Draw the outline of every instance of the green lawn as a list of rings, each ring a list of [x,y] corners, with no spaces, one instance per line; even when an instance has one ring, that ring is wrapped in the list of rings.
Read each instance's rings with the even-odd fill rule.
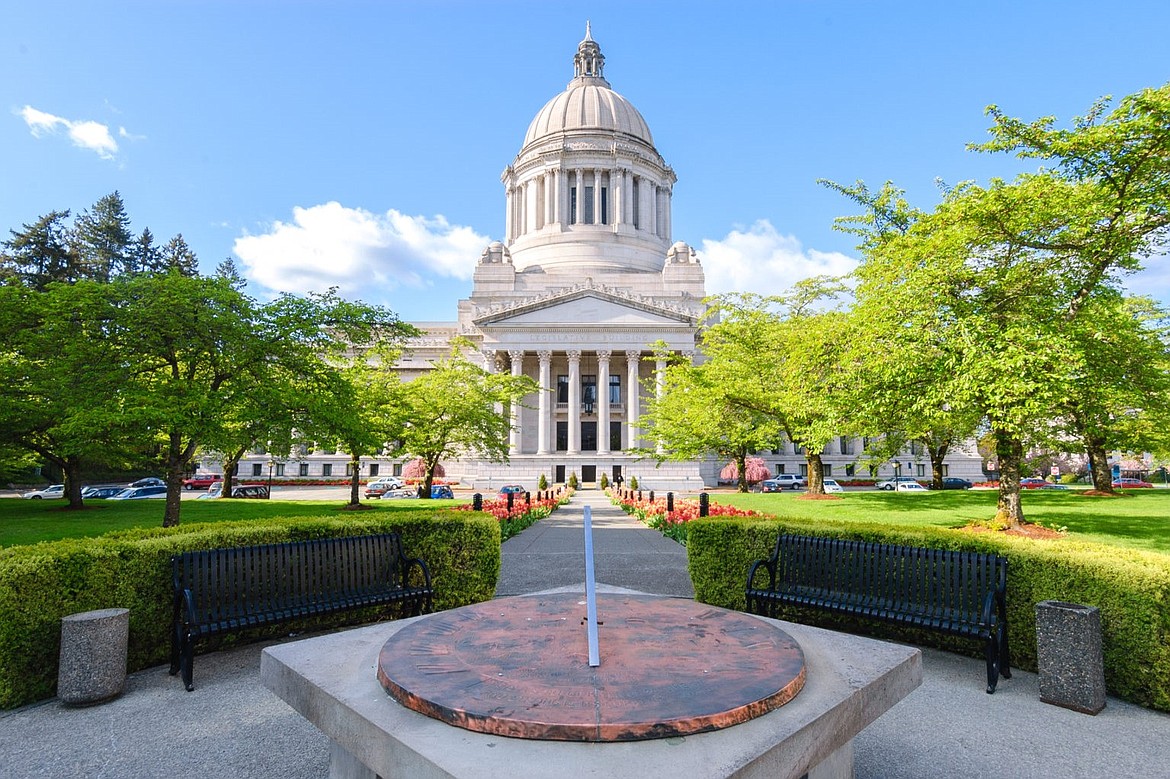
[[[799,493],[740,494],[720,492],[711,496],[714,502],[781,516],[849,522],[882,522],[918,526],[958,527],[972,520],[988,520],[994,516],[997,497],[996,491],[972,490],[920,494],[881,492],[847,492],[837,501],[802,500]],[[1022,496],[1025,519],[1051,527],[1067,527],[1071,538],[1170,553],[1170,490],[1132,490],[1118,498],[1098,498],[1085,496],[1076,491],[1025,491]]]
[[[64,508],[64,500],[40,501],[13,499],[0,499],[0,547],[28,544],[71,537],[93,537],[117,530],[144,527],[162,527],[163,506],[161,500],[103,502],[91,501],[83,511],[70,511]],[[183,524],[285,517],[341,516],[341,501],[218,499],[220,500],[183,500],[180,520]],[[417,499],[362,503],[373,511],[416,511],[422,502]],[[467,501],[431,500],[435,508],[447,508]]]

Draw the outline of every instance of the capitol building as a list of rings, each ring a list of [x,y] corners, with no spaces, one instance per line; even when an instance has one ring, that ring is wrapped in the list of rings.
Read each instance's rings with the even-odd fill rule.
[[[605,57],[588,29],[572,60],[572,77],[564,90],[545,103],[529,124],[518,153],[501,175],[505,193],[503,240],[487,245],[477,263],[470,297],[458,302],[455,322],[414,322],[425,334],[411,341],[396,368],[405,381],[419,375],[450,350],[451,339],[461,337],[473,344],[485,370],[530,376],[544,389],[507,411],[513,420],[508,464],[469,459],[443,463],[447,478],[484,492],[515,482],[534,490],[541,474],[551,483],[564,483],[572,473],[584,484],[635,477],[643,489],[692,491],[716,485],[723,462],[713,459],[656,463],[631,451],[648,445],[639,426],[639,416],[666,365],[650,348],[655,343],[689,359],[702,359],[697,346],[706,293],[703,265],[691,245],[673,239],[672,201],[677,175],[656,148],[648,123],[629,100],[614,90],[605,76]],[[279,464],[280,476],[344,476],[346,456],[317,453]],[[847,479],[863,449],[861,440],[838,439],[824,452],[825,476]],[[806,458],[789,443],[784,451],[761,452],[772,472],[804,473]],[[982,479],[979,459],[972,446],[948,459],[951,475]],[[363,477],[400,474],[403,460],[371,458],[363,463]],[[929,459],[908,453],[899,469],[902,474],[930,477]],[[264,475],[263,455],[242,460],[240,476]]]

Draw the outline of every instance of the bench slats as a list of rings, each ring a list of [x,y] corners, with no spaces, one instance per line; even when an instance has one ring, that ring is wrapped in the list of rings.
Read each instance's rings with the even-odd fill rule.
[[[422,560],[406,558],[399,534],[392,533],[185,552],[171,558],[175,602],[170,673],[182,672],[187,690],[193,689],[192,678],[194,643],[200,638],[307,617],[370,606],[400,604],[413,615],[430,610],[433,594],[429,571]]]
[[[1006,628],[1006,559],[995,555],[816,537],[780,534],[771,558],[754,562],[749,571],[746,593],[747,611],[775,618],[781,605],[801,606],[906,625],[983,641],[988,665],[988,692],[993,693],[1000,675],[1011,678]],[[761,571],[768,573],[765,584]]]

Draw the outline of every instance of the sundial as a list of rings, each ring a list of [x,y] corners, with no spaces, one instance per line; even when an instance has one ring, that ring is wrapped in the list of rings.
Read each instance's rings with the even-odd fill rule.
[[[803,688],[805,677],[804,655],[797,643],[776,625],[742,613],[708,606],[690,600],[635,594],[595,593],[592,574],[591,520],[586,506],[586,597],[573,593],[509,597],[429,615],[402,628],[381,647],[377,676],[388,694],[408,708],[468,730],[510,737],[566,741],[627,741],[694,734],[738,724],[783,706]]]

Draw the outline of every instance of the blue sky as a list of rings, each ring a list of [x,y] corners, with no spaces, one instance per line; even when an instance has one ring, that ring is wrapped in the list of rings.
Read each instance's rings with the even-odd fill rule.
[[[572,59],[588,18],[606,60],[605,77],[646,117],[660,152],[676,172],[672,236],[697,248],[712,292],[740,289],[776,293],[807,274],[848,271],[856,256],[851,237],[833,230],[833,217],[854,213],[851,204],[815,181],[895,181],[923,208],[939,199],[935,182],[1012,176],[1024,168],[1010,157],[968,153],[965,144],[986,138],[988,103],[1028,120],[1050,114],[1067,123],[1103,95],[1121,96],[1170,81],[1170,2],[1138,0],[1107,7],[1098,2],[622,2],[364,2],[291,0],[46,2],[7,3],[0,13],[0,235],[53,210],[83,211],[108,192],[120,190],[136,233],[148,226],[160,243],[181,232],[207,271],[234,255],[256,296],[339,287],[348,296],[385,305],[411,321],[453,320],[483,246],[503,237],[504,194],[499,175],[518,152],[530,119],[572,78]],[[1170,271],[1162,257],[1133,286],[1170,302]]]

